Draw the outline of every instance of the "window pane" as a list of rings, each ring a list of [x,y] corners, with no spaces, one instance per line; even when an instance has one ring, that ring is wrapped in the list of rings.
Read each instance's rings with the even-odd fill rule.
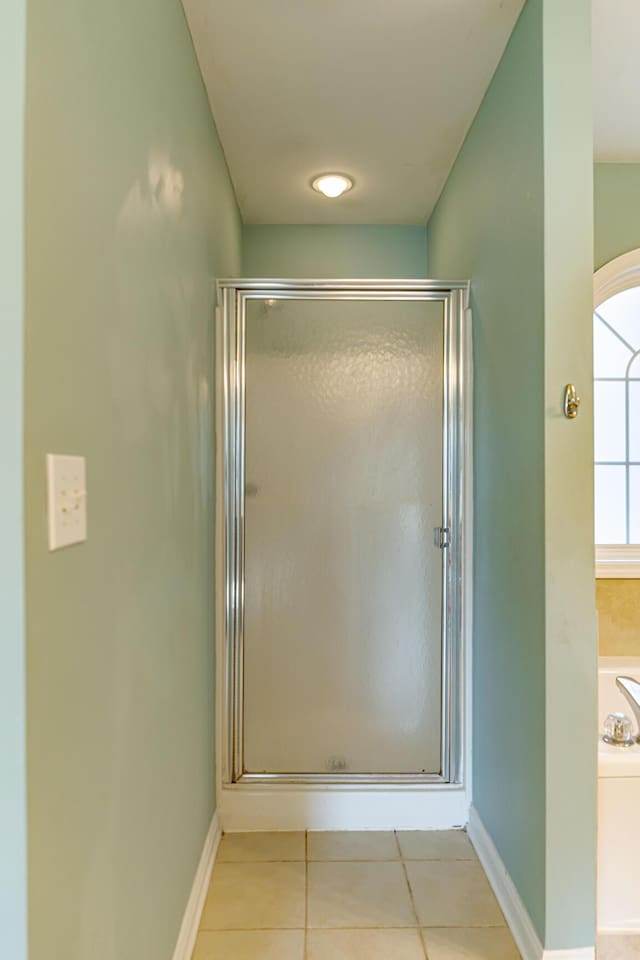
[[[625,384],[616,382],[596,382],[594,399],[595,433],[595,461],[624,461],[626,457],[625,406]]]
[[[600,544],[620,544],[626,542],[625,510],[626,506],[626,480],[625,476],[626,468],[622,466],[595,466],[595,543]]]
[[[630,344],[634,351],[640,349],[640,287],[634,287],[617,294],[598,307],[598,313]]]
[[[629,383],[629,457],[631,461],[640,461],[640,382],[633,381]]]
[[[629,361],[633,355],[629,348],[601,321],[596,313],[594,317],[594,377],[615,377],[624,378]]]
[[[640,467],[633,465],[630,469],[630,543],[636,544],[640,544]]]

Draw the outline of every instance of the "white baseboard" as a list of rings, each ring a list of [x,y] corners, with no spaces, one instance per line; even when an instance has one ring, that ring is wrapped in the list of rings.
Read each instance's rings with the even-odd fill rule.
[[[581,948],[566,950],[544,950],[542,956],[544,960],[595,960],[595,947],[590,947],[586,948]]]
[[[468,833],[503,912],[508,925],[524,960],[595,960],[595,947],[590,947],[565,950],[544,950],[536,930],[525,906],[491,838],[474,806],[470,810]]]
[[[365,788],[332,786],[323,788],[288,788],[282,784],[263,786],[241,784],[220,788],[217,793],[220,822],[225,832],[260,830],[381,830],[405,829],[420,830],[460,828],[468,822],[469,802],[465,788],[444,786]]]
[[[205,900],[221,836],[221,831],[217,811],[213,817],[205,841],[201,857],[196,872],[192,888],[187,904],[173,956],[173,960],[191,960],[195,944]]]

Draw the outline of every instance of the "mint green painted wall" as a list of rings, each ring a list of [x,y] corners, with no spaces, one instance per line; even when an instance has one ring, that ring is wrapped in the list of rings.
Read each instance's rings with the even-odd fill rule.
[[[535,0],[526,5],[430,221],[428,232],[430,274],[471,277],[474,333],[475,529],[474,539],[473,800],[542,937],[545,929],[544,570],[544,336],[542,26],[541,2]]]
[[[0,153],[0,443],[2,450],[2,467],[0,471],[0,876],[0,956],[17,960],[27,960],[27,951],[25,701],[24,663],[25,659],[23,549],[23,350],[24,292],[23,233],[23,176],[26,8],[25,0],[4,0],[0,10],[0,113],[3,125],[3,144]]]
[[[594,943],[595,815],[595,622],[593,588],[590,373],[591,277],[590,13],[588,0],[573,0],[562,6],[550,0],[528,0],[428,226],[429,273],[472,278],[475,379],[474,781],[473,800],[547,948],[576,948]],[[581,418],[572,424],[561,416],[562,387],[573,378],[586,398]],[[556,733],[568,715],[578,743],[561,743]],[[580,483],[567,499],[567,478],[579,476]]]
[[[290,278],[423,278],[426,270],[426,227],[399,225],[246,225],[243,229],[243,276]]]
[[[596,163],[594,170],[595,223],[595,264],[596,270],[619,255],[640,247],[640,164],[626,163]]]
[[[27,231],[26,442],[30,960],[170,960],[204,840],[214,810],[213,341],[214,279],[240,272],[241,233],[239,215],[179,0],[114,0],[98,4],[77,0],[29,0],[27,62]],[[88,543],[51,554],[47,551],[44,491],[46,452],[86,454],[88,477]]]

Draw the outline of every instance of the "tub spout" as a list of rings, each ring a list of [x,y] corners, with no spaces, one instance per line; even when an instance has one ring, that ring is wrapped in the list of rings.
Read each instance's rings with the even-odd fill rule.
[[[631,677],[623,676],[616,677],[616,684],[627,700],[634,714],[638,728],[637,738],[640,742],[640,682]]]

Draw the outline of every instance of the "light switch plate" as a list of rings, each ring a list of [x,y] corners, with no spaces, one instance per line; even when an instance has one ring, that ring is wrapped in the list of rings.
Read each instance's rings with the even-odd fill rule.
[[[47,485],[49,548],[51,551],[87,540],[86,483],[86,462],[85,457],[47,454]]]

